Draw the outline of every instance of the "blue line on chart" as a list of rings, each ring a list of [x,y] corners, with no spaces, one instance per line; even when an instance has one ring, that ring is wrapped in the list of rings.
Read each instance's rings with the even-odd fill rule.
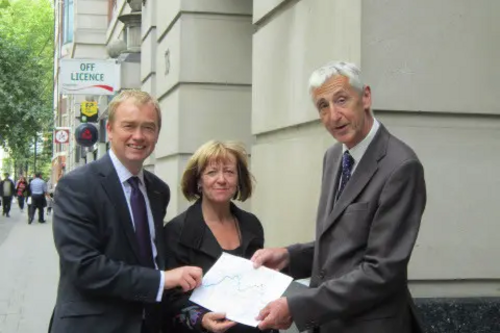
[[[265,286],[262,284],[256,285],[252,285],[245,288],[241,288],[241,276],[237,275],[233,276],[225,276],[219,281],[215,283],[208,284],[204,284],[201,286],[205,287],[209,287],[218,285],[225,281],[226,279],[233,280],[231,281],[237,280],[238,284],[237,289],[238,291],[243,292],[253,288],[262,288]]]

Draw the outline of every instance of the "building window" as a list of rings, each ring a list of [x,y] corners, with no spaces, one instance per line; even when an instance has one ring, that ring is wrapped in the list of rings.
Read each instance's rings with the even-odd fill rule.
[[[63,44],[69,43],[73,41],[74,23],[74,0],[65,0],[64,5],[63,29]]]

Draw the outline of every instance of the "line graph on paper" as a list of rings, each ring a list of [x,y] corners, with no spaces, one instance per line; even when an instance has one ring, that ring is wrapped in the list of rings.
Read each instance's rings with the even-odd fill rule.
[[[226,318],[251,326],[257,326],[258,322],[255,319],[261,309],[265,307],[268,303],[280,297],[291,282],[292,278],[278,272],[262,267],[258,269],[254,269],[252,263],[246,259],[224,253],[210,270],[205,274],[201,286],[194,290],[191,296],[190,300],[212,311],[226,313]]]
[[[235,275],[233,276],[225,276],[219,281],[212,283],[203,284],[203,288],[217,287],[224,283],[235,283],[234,287],[238,293],[243,293],[251,291],[255,291],[261,295],[264,295],[265,284],[258,284],[252,283],[248,284],[244,284],[243,280],[249,280],[248,278],[246,279],[241,275]]]

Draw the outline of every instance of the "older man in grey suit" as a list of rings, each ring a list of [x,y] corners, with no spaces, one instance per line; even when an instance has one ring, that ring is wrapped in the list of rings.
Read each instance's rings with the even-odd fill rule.
[[[260,313],[260,329],[272,328],[285,329],[294,321],[300,331],[310,329],[315,332],[356,333],[406,333],[422,331],[407,284],[407,267],[418,233],[426,202],[426,193],[423,167],[413,150],[388,132],[386,128],[374,118],[371,109],[371,89],[362,82],[359,69],[353,64],[340,62],[328,64],[314,72],[310,79],[310,92],[324,126],[338,142],[328,149],[324,157],[321,195],[317,214],[316,240],[307,244],[298,244],[286,248],[266,249],[256,252],[252,259],[256,267],[263,265],[276,269],[287,269],[296,278],[311,277],[310,288],[293,296],[281,298],[267,305]]]

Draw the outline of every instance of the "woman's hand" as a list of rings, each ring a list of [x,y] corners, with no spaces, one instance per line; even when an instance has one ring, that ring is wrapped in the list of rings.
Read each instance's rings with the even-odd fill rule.
[[[226,319],[225,313],[208,312],[203,316],[201,324],[203,328],[211,332],[218,333],[223,333],[232,327],[236,325],[236,323],[232,321]]]

